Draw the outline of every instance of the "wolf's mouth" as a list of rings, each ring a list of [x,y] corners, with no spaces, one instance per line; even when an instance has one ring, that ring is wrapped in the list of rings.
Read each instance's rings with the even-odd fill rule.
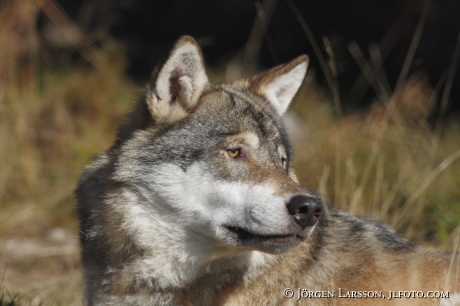
[[[288,244],[294,244],[299,243],[303,240],[301,236],[293,234],[275,235],[265,235],[255,234],[248,231],[242,228],[234,226],[224,226],[228,231],[235,235],[238,240],[242,242],[246,242],[251,240],[258,241],[270,241],[275,243]]]

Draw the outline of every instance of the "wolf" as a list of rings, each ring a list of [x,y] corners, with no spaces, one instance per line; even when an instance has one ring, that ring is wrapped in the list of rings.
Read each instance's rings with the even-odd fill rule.
[[[417,246],[401,238],[388,226],[375,222],[367,221],[323,203],[316,194],[300,186],[292,168],[292,151],[281,118],[304,80],[309,58],[305,55],[246,80],[240,80],[230,84],[214,84],[208,80],[200,47],[192,37],[184,36],[178,40],[165,61],[154,69],[149,84],[118,133],[114,144],[83,170],[76,192],[80,227],[85,305],[366,305],[371,304],[418,305],[454,302],[454,293],[460,291],[458,256]]]

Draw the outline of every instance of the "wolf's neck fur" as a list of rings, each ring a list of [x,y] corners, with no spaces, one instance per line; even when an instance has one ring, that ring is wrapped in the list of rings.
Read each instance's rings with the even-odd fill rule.
[[[171,220],[148,218],[153,212],[144,204],[147,200],[138,189],[134,190],[126,188],[121,192],[124,199],[122,205],[111,205],[120,218],[114,218],[122,221],[120,227],[124,229],[130,242],[142,250],[142,256],[132,259],[130,263],[121,267],[123,281],[129,280],[130,284],[147,285],[149,290],[163,290],[175,288],[179,289],[187,286],[201,277],[211,277],[229,273],[243,276],[232,280],[250,281],[265,271],[269,264],[275,260],[276,256],[256,251],[232,251],[224,245],[218,245],[215,241],[187,230],[180,222],[176,222],[172,225]],[[120,252],[129,252],[129,247],[119,247]],[[220,280],[225,279],[221,277],[215,277]],[[226,284],[216,284],[221,286]]]
[[[124,142],[130,138],[135,131],[140,130],[144,130],[146,127],[154,125],[154,121],[148,109],[148,107],[145,101],[146,97],[144,92],[140,97],[123,124],[119,128],[117,134],[116,140],[112,147],[112,149],[120,147]]]

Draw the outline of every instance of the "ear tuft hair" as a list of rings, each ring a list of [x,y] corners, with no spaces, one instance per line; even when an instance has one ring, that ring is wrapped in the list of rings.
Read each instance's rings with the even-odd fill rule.
[[[156,121],[169,122],[176,121],[186,116],[189,111],[194,108],[201,94],[209,82],[205,71],[203,58],[201,50],[199,46],[193,38],[189,36],[183,36],[177,41],[165,63],[159,68],[155,69],[152,75],[152,80],[148,88],[147,100],[147,104],[152,115]]]
[[[307,55],[303,55],[286,64],[278,66],[264,73],[255,76],[250,82],[249,89],[256,93],[265,97],[278,111],[280,115],[285,112],[299,88],[305,76],[309,60]]]

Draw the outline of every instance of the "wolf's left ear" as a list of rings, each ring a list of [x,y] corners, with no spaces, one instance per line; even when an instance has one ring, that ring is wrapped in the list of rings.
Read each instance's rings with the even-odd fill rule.
[[[205,71],[203,58],[201,50],[196,41],[191,36],[183,36],[177,41],[165,63],[161,66],[156,68],[152,75],[152,79],[148,88],[147,99],[147,105],[152,115],[156,122],[164,122],[171,123],[185,117],[190,110],[194,108],[201,94],[208,83],[208,78]]]
[[[286,64],[278,66],[264,73],[255,76],[249,83],[249,89],[258,94],[263,96],[270,101],[277,110],[280,115],[285,112],[299,88],[305,76],[309,60],[307,55],[303,55]]]

